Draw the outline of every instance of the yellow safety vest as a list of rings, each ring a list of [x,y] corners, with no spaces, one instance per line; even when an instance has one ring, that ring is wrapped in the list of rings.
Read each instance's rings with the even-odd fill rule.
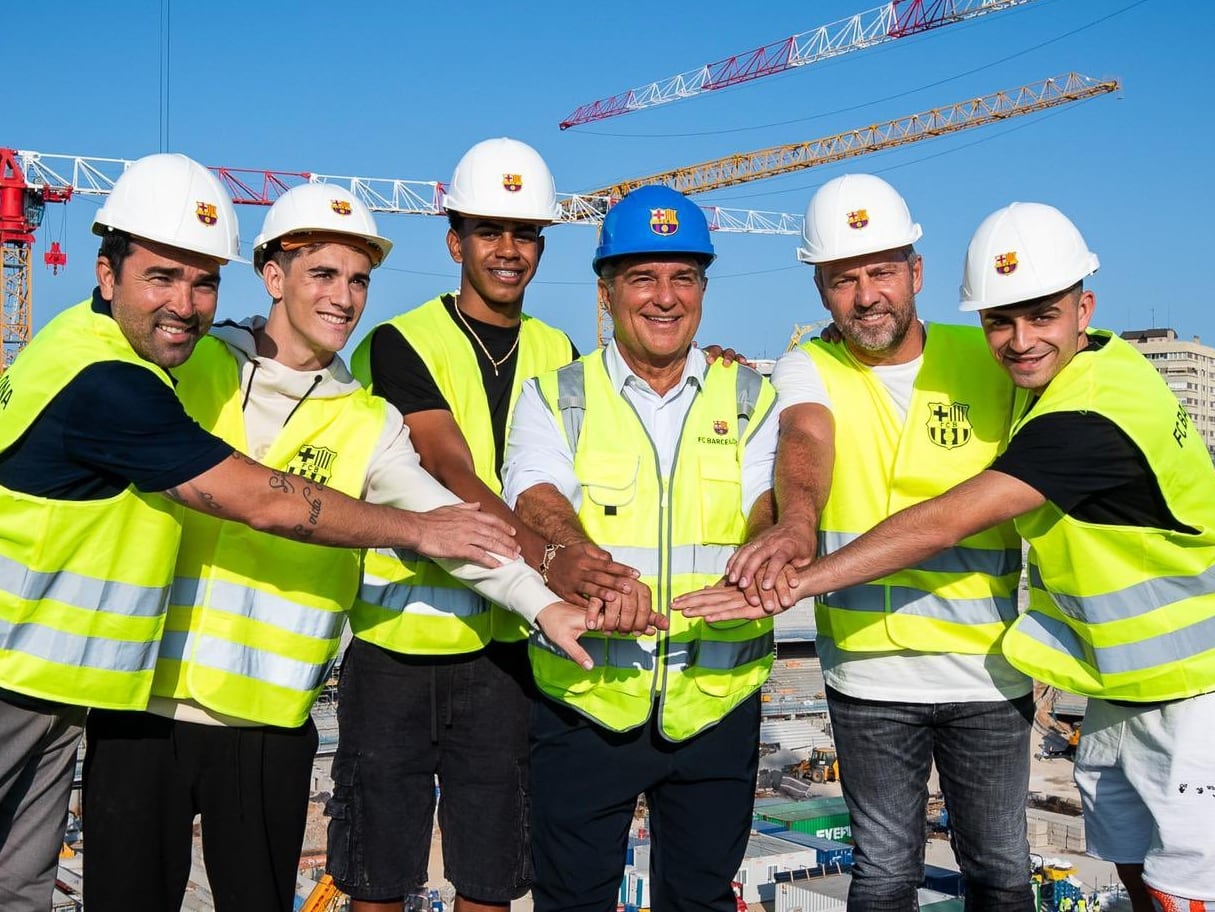
[[[414,654],[459,654],[478,651],[492,639],[505,642],[526,640],[529,626],[516,614],[496,605],[488,606],[482,598],[428,559],[408,552],[379,550],[367,554],[364,583],[350,617],[353,634],[395,652]],[[490,412],[475,352],[467,337],[453,321],[440,298],[436,298],[389,321],[418,353],[452,410],[453,417],[469,445],[477,475],[496,495],[502,492],[495,464],[495,447]],[[511,394],[507,427],[524,380],[570,362],[571,346],[565,334],[523,314],[520,330],[518,360]],[[352,372],[370,389],[370,335],[359,344],[352,358]]]
[[[295,728],[306,720],[315,698],[331,673],[347,608],[353,603],[360,579],[360,551],[298,542],[254,530],[242,524],[195,512],[186,517],[153,690],[156,696],[193,700],[214,711],[264,724]],[[261,462],[269,467],[291,473],[297,496],[306,499],[309,485],[315,482],[355,498],[360,498],[375,446],[385,430],[387,411],[385,402],[360,389],[344,397],[304,399],[285,424]],[[177,371],[179,397],[192,417],[237,449],[248,453],[238,363],[221,340],[206,336],[187,363]]]
[[[66,501],[40,497],[0,487],[0,687],[47,700],[112,709],[143,709],[147,702],[181,528],[182,507],[157,493],[142,493],[132,485],[116,495],[100,500]],[[169,375],[134,351],[111,316],[94,313],[88,300],[54,317],[0,378],[0,453],[7,451],[21,438],[49,404],[85,368],[98,362],[121,362],[143,367],[171,388]]]
[[[1051,382],[1037,404],[1014,425],[1013,435],[1042,414],[1089,411],[1106,417],[1127,434],[1148,463],[1171,515],[1197,533],[1136,526],[1101,525],[1075,520],[1050,502],[1016,519],[1017,530],[1032,544],[1029,562],[1030,604],[1027,612],[1006,635],[1002,648],[1009,662],[1031,676],[1073,693],[1112,699],[1155,701],[1188,697],[1215,689],[1215,472],[1204,443],[1183,408],[1136,348],[1104,330],[1089,335],[1109,338],[1103,349],[1079,353]]]
[[[830,495],[820,520],[819,554],[835,552],[897,511],[938,495],[987,468],[1007,440],[1015,396],[1014,386],[989,354],[981,329],[932,323],[905,421],[899,417],[881,380],[842,345],[813,342],[801,346],[817,366],[833,405],[836,459]],[[881,652],[905,649],[936,653],[990,654],[998,652],[1000,637],[1017,616],[1016,594],[1021,568],[1021,547],[1011,522],[966,538],[957,545],[919,564],[872,582],[822,595],[816,602],[816,625],[845,651]]]
[[[589,537],[623,563],[636,567],[653,594],[655,607],[670,619],[670,630],[635,638],[586,633],[580,641],[596,663],[587,673],[538,632],[531,637],[530,652],[534,676],[541,691],[616,732],[638,727],[648,720],[658,696],[660,729],[668,740],[681,742],[716,723],[763,684],[771,668],[774,645],[771,619],[710,624],[669,610],[673,598],[719,581],[729,557],[745,538],[746,520],[742,511],[742,460],[747,443],[771,413],[774,394],[768,382],[748,367],[713,364],[686,417],[670,476],[661,475],[654,445],[630,403],[613,388],[600,350],[539,379],[539,390],[563,429],[584,494],[578,516]]]

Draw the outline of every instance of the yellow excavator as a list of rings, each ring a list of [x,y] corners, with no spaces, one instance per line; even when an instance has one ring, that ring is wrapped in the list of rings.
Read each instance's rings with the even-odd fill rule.
[[[301,907],[299,912],[332,912],[343,895],[336,886],[330,874],[325,874],[317,883]]]
[[[817,747],[812,749],[810,756],[794,765],[790,771],[794,776],[817,783],[839,781],[839,766],[837,754],[834,748],[825,748]]]

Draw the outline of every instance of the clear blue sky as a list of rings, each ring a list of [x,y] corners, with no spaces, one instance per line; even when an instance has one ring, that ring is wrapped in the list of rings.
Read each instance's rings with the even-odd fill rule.
[[[170,10],[167,146],[212,165],[446,181],[463,150],[483,138],[505,134],[531,142],[547,158],[561,190],[576,192],[612,181],[771,145],[816,138],[1071,71],[1123,80],[1123,92],[912,146],[697,197],[701,203],[801,213],[816,186],[850,170],[878,172],[902,191],[925,232],[926,284],[918,304],[925,319],[968,321],[955,311],[962,256],[971,232],[987,213],[1013,200],[1048,202],[1071,214],[1104,264],[1090,285],[1098,294],[1097,324],[1118,330],[1165,324],[1215,344],[1215,305],[1204,275],[1215,245],[1210,114],[1215,4],[1177,0],[1045,0],[721,92],[563,132],[556,124],[580,104],[869,9],[876,0],[825,0],[800,4],[573,2],[423,4],[367,1],[345,6],[308,0],[271,4],[174,0]],[[132,159],[161,149],[160,0],[127,0],[106,6],[75,0],[55,5],[54,17],[0,31],[0,57],[9,69],[0,145],[46,152]],[[822,312],[807,269],[795,263],[795,238],[719,233],[700,341],[723,341],[757,357],[781,352],[794,323],[818,319]],[[458,273],[444,249],[442,219],[383,215],[379,226],[397,245],[375,277],[363,328],[456,285]],[[88,228],[99,201],[80,198],[48,211],[36,253],[34,328],[89,292],[96,244]],[[594,340],[593,228],[556,226],[526,309],[567,330],[584,351]],[[249,266],[225,270],[219,315],[233,318],[264,310],[268,300]],[[54,278],[39,263],[50,239],[60,239],[71,258],[67,271]],[[245,245],[257,234],[265,209],[240,207]]]

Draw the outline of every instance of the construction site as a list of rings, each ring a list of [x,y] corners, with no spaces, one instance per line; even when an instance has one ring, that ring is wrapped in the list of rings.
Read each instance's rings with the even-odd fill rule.
[[[239,208],[246,248],[267,208],[289,189],[306,184],[340,185],[364,203],[398,245],[393,265],[379,272],[364,326],[420,301],[456,275],[444,252],[446,174],[466,136],[525,134],[554,163],[561,217],[548,232],[547,279],[529,292],[529,310],[564,328],[583,355],[612,338],[613,324],[588,267],[590,249],[607,213],[631,190],[657,183],[699,202],[720,250],[700,342],[734,346],[768,375],[776,359],[829,324],[806,270],[793,262],[805,203],[816,186],[841,173],[886,171],[922,212],[930,279],[921,317],[956,323],[956,269],[977,214],[1016,197],[1078,203],[1102,248],[1103,270],[1096,280],[1113,302],[1097,322],[1133,332],[1135,344],[1215,333],[1215,319],[1205,310],[1144,311],[1152,289],[1130,264],[1174,255],[1168,239],[1124,239],[1130,213],[1185,220],[1215,203],[1203,160],[1164,137],[1180,126],[1212,66],[1198,37],[1215,34],[1215,13],[1163,0],[901,0],[860,11],[848,0],[746,13],[724,3],[699,16],[717,23],[684,35],[687,13],[633,2],[619,21],[652,21],[643,35],[614,37],[590,12],[552,13],[559,22],[524,45],[532,60],[545,60],[545,90],[505,83],[506,67],[474,66],[477,88],[448,87],[467,115],[424,118],[440,91],[431,81],[452,64],[432,38],[450,25],[437,10],[389,28],[369,12],[361,29],[406,32],[426,70],[384,82],[404,100],[392,133],[352,125],[384,120],[384,98],[351,102],[351,125],[322,136],[255,124],[262,111],[251,107],[234,129],[213,108],[198,57],[243,59],[251,51],[224,29],[196,10],[177,0],[146,0],[144,40],[160,57],[143,61],[142,120],[123,117],[111,132],[90,121],[50,127],[7,109],[0,121],[1,398],[4,372],[54,314],[90,293],[96,242],[86,226],[132,161],[149,152],[181,150],[206,163]],[[836,752],[818,652],[813,602],[807,600],[776,618],[776,664],[761,693],[760,757],[752,834],[735,886],[739,912],[838,912],[846,909],[852,859],[851,828],[841,786],[849,771]],[[1132,909],[1113,864],[1088,856],[1073,763],[1086,709],[1085,699],[1039,684],[1035,686],[1026,870],[1039,912]],[[341,912],[349,903],[326,875],[327,802],[338,735],[336,675],[311,709],[319,737],[294,907],[303,912]],[[952,849],[949,813],[934,772],[923,826],[926,875],[918,898],[921,909],[963,910],[965,885]],[[53,912],[88,910],[81,828],[82,744],[63,841]],[[649,910],[649,827],[643,800],[638,805],[620,888],[619,912]],[[475,28],[476,56],[494,60],[499,39],[528,31],[543,13],[485,7],[485,16],[509,21]],[[456,893],[443,876],[442,835],[436,825],[427,888],[407,900],[412,912],[450,912]],[[225,267],[221,317],[253,312],[264,296],[248,265]],[[329,116],[375,84],[379,70],[368,61],[354,61],[337,101],[317,87]],[[209,912],[213,904],[196,823],[192,869],[182,910]],[[1215,444],[1214,405],[1181,382],[1172,389]],[[313,53],[341,44],[341,57],[368,56],[375,39],[346,40],[335,30]],[[615,68],[575,45],[589,38],[628,47]],[[1206,255],[1210,232],[1182,231],[1183,256]],[[253,95],[251,75],[221,75],[228,96]],[[260,87],[288,80],[263,58],[254,73]],[[1140,90],[1132,63],[1153,40],[1157,39]],[[514,120],[484,99],[487,85],[507,97]],[[400,49],[385,43],[373,55],[408,69]],[[158,121],[157,135],[126,141],[133,124]],[[16,59],[15,29],[0,35],[0,58]],[[276,57],[268,36],[255,43],[258,58]],[[293,123],[318,114],[306,105],[292,108]],[[123,23],[107,23],[102,32],[113,45]],[[381,4],[380,19],[406,15]],[[1183,330],[1155,329],[1158,316]],[[65,95],[93,76],[77,74]],[[512,905],[530,911],[530,895]],[[191,118],[210,125],[201,136]]]
[[[812,604],[802,604],[777,619],[777,661],[761,696],[763,711],[754,827],[739,885],[740,903],[769,912],[839,912],[845,908],[851,855],[848,813],[841,797],[841,770],[833,744],[822,673],[813,645],[815,628]],[[1062,897],[1098,897],[1098,909],[1130,910],[1113,865],[1087,856],[1078,794],[1072,781],[1072,759],[1084,712],[1085,700],[1040,687],[1036,691],[1030,790],[1026,809],[1031,855],[1026,864],[1043,912],[1055,912]],[[321,696],[312,712],[320,737],[297,891],[297,908],[305,912],[340,912],[346,900],[324,875],[327,822],[322,811],[334,788],[330,773],[338,735],[334,685]],[[924,826],[927,875],[920,906],[944,912],[962,908],[963,885],[949,840],[948,810],[933,776]],[[88,908],[83,899],[82,856],[87,849],[80,840],[78,775],[60,868],[56,912],[72,912]],[[647,844],[645,807],[641,802],[630,841],[629,866],[622,874],[621,908],[646,908]],[[414,898],[412,908],[428,912],[448,910],[455,897],[451,885],[442,878],[442,835],[436,827],[430,862],[431,880],[425,892]],[[203,860],[201,838],[196,835],[192,873],[183,911],[207,912],[213,908]],[[516,910],[531,909],[527,896],[513,905]]]

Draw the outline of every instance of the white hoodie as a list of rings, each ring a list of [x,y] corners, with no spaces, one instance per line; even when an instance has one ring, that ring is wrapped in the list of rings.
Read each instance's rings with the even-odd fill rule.
[[[261,461],[290,416],[304,399],[344,397],[361,388],[339,355],[324,369],[299,371],[257,354],[254,331],[266,325],[264,317],[254,316],[238,324],[226,323],[214,326],[210,334],[223,341],[238,364],[249,456]],[[420,513],[462,501],[422,469],[420,461],[400,412],[386,403],[386,422],[374,449],[361,499]],[[440,559],[437,563],[484,598],[513,610],[533,625],[540,610],[561,599],[546,587],[539,575],[520,558],[493,569],[465,562]],[[148,712],[195,722],[235,725],[257,724],[208,711],[192,702],[153,697]]]

